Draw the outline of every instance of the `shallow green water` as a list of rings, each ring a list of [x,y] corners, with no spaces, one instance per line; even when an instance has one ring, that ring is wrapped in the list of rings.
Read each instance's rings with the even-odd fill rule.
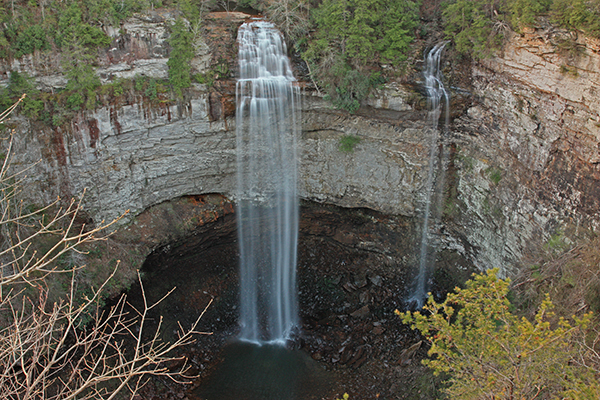
[[[241,342],[237,342],[227,346],[222,353],[223,362],[219,364],[205,382],[194,391],[195,399],[210,400],[270,400],[319,399],[326,395],[332,386],[333,380],[332,374],[323,368],[302,351],[287,349],[279,345],[264,344],[260,346],[253,344]]]

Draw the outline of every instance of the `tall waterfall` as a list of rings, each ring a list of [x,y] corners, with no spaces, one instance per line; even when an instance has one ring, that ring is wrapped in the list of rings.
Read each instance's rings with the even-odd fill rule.
[[[284,342],[297,322],[296,280],[295,274],[297,249],[299,209],[297,191],[297,152],[296,139],[299,132],[299,88],[295,83],[282,34],[270,23],[258,19],[242,24],[238,31],[239,57],[239,78],[236,89],[237,105],[236,121],[237,131],[238,236],[240,252],[241,300],[240,314],[241,334],[240,339],[257,343],[268,342]]]
[[[424,72],[425,88],[427,92],[428,114],[429,124],[433,131],[430,144],[429,165],[426,187],[426,198],[422,226],[422,234],[420,243],[419,266],[419,271],[415,281],[413,293],[408,302],[418,308],[422,307],[427,297],[428,289],[427,282],[435,254],[430,254],[429,234],[432,211],[440,211],[431,209],[434,196],[435,178],[434,166],[438,155],[438,140],[439,136],[438,125],[442,110],[445,110],[445,125],[447,126],[449,119],[449,97],[443,84],[440,66],[441,54],[447,42],[441,42],[434,46],[426,55]]]

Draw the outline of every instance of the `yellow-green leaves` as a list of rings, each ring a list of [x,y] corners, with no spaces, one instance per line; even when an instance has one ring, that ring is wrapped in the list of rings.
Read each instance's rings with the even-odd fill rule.
[[[444,372],[450,375],[447,391],[451,399],[523,399],[546,398],[598,398],[598,386],[591,370],[575,362],[578,355],[578,349],[572,338],[590,322],[591,315],[587,314],[571,323],[563,318],[558,319],[554,316],[552,303],[547,296],[532,321],[519,317],[511,312],[508,298],[509,280],[497,279],[497,270],[491,270],[476,276],[466,283],[466,287],[448,295],[446,301],[439,303],[430,298],[422,311],[398,313],[406,323],[419,330],[431,342],[430,359],[423,361],[438,374]],[[590,397],[574,397],[573,393],[580,393],[583,386],[591,393]]]

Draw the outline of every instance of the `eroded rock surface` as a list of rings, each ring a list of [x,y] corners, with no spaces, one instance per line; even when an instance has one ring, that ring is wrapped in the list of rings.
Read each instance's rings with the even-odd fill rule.
[[[549,29],[540,29],[511,37],[501,57],[493,58],[473,67],[473,92],[478,99],[464,116],[455,121],[452,141],[456,153],[453,161],[456,168],[455,192],[447,204],[451,230],[449,236],[460,237],[475,247],[472,258],[480,268],[500,267],[505,273],[526,251],[543,243],[552,235],[577,235],[597,229],[600,222],[599,114],[600,110],[598,90],[600,57],[596,41]],[[558,45],[568,38],[579,51],[576,57],[564,54]]]

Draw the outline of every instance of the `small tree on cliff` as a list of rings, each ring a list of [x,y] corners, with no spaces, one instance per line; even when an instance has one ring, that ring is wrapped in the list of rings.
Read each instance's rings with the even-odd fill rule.
[[[181,329],[179,339],[172,343],[161,342],[159,337],[160,323],[156,329],[149,332],[146,315],[156,304],[147,303],[142,287],[144,306],[134,315],[127,315],[125,296],[121,297],[114,306],[108,309],[101,308],[103,292],[115,272],[98,288],[91,288],[83,297],[78,294],[78,271],[85,267],[80,265],[66,266],[59,261],[64,257],[79,252],[82,245],[104,240],[100,233],[111,224],[90,227],[77,222],[82,202],[71,201],[66,208],[61,208],[59,200],[41,209],[32,208],[18,198],[25,171],[11,172],[12,140],[7,141],[0,166],[0,385],[2,398],[26,400],[113,399],[127,390],[132,397],[143,384],[148,374],[167,376],[173,379],[185,379],[187,362],[177,362],[183,366],[171,371],[164,366],[174,360],[173,351],[178,347],[192,342],[198,320],[187,329]],[[55,302],[49,301],[48,277],[59,273],[71,276],[65,297]],[[0,115],[0,124],[4,123],[22,99]],[[46,249],[40,252],[41,242],[46,245]]]
[[[591,320],[591,314],[584,315],[581,319],[575,318],[573,324],[561,318],[555,318],[552,304],[547,298],[541,305],[533,321],[518,317],[511,312],[508,298],[509,281],[496,278],[497,270],[491,270],[468,281],[465,289],[457,289],[442,303],[436,303],[431,296],[423,312],[397,312],[406,323],[419,330],[431,343],[429,354],[433,359],[423,360],[424,364],[432,368],[435,374],[446,373],[450,376],[447,392],[452,399],[525,399],[546,398],[595,399],[600,398],[600,384],[595,376],[598,372],[581,364],[581,347],[575,339]]]
[[[169,59],[167,63],[169,70],[169,81],[174,91],[178,97],[183,97],[182,89],[187,88],[191,86],[191,61],[194,55],[194,49],[192,44],[193,36],[184,22],[182,18],[178,18],[171,29],[171,35],[168,41],[171,48]]]

